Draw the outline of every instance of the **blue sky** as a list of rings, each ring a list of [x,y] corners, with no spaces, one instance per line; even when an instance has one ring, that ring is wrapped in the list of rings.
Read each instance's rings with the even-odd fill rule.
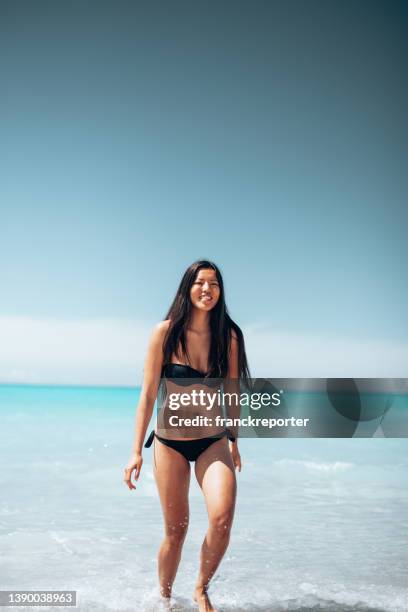
[[[254,375],[332,375],[405,376],[408,351],[408,285],[405,280],[407,255],[407,73],[407,10],[404,2],[314,2],[133,3],[129,2],[1,3],[0,66],[2,76],[0,160],[4,176],[0,184],[1,226],[0,379],[4,381],[129,383],[140,378],[145,344],[152,325],[163,318],[186,266],[202,256],[214,260],[223,270],[230,313],[248,334],[248,349]]]

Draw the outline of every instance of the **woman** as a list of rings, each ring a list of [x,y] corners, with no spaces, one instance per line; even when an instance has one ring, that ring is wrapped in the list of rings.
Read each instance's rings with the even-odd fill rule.
[[[216,265],[208,261],[196,261],[186,270],[166,318],[156,326],[151,337],[145,364],[143,383],[136,417],[135,438],[131,457],[125,471],[124,481],[130,489],[135,489],[132,479],[138,480],[142,465],[142,446],[162,377],[248,379],[249,374],[242,332],[229,316],[225,303],[222,276]],[[188,496],[190,477],[190,461],[195,461],[195,475],[204,495],[209,519],[208,530],[202,545],[199,571],[194,594],[200,612],[214,611],[207,592],[210,581],[220,563],[228,545],[234,512],[236,493],[235,469],[241,470],[241,460],[236,439],[222,427],[203,438],[179,437],[175,440],[169,436],[161,437],[153,431],[145,445],[149,446],[154,438],[154,471],[165,522],[165,536],[158,555],[158,568],[161,596],[170,601],[172,587],[180,560],[182,547],[187,531],[189,515]]]

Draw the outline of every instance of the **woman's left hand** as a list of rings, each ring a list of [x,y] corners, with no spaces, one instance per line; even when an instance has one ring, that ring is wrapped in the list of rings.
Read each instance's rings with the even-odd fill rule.
[[[236,442],[229,442],[229,445],[232,458],[235,469],[239,468],[238,469],[239,473],[241,471],[241,467],[242,467],[241,463],[241,459],[237,444]]]

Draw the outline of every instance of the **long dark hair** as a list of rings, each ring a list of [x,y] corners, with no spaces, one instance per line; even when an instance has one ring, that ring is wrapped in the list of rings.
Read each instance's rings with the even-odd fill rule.
[[[207,260],[199,260],[190,265],[183,276],[172,304],[164,319],[170,319],[170,324],[163,343],[164,363],[169,363],[173,352],[179,360],[181,347],[182,357],[185,355],[190,362],[186,342],[186,332],[190,322],[193,307],[190,297],[190,290],[200,269],[214,269],[219,284],[220,294],[217,303],[210,312],[210,323],[211,339],[209,357],[209,363],[210,369],[207,375],[216,378],[223,378],[227,376],[228,370],[228,360],[232,330],[236,334],[238,345],[238,376],[247,383],[250,376],[245,349],[243,333],[237,324],[229,316],[225,302],[223,280],[219,268],[213,263]]]

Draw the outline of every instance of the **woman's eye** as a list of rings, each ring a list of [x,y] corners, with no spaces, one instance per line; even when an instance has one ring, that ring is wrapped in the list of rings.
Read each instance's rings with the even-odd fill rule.
[[[202,281],[195,281],[194,284],[196,285],[200,285],[200,286],[204,284],[204,282]],[[212,286],[215,287],[219,287],[219,284],[216,282],[212,283],[208,283]]]

